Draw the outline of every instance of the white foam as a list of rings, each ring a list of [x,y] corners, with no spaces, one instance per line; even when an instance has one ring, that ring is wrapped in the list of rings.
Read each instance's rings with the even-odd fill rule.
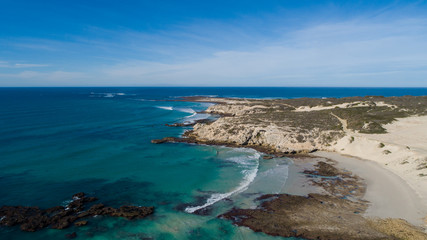
[[[239,186],[231,191],[226,193],[218,193],[212,194],[210,198],[206,202],[206,203],[200,206],[188,207],[185,210],[186,212],[191,213],[209,206],[215,204],[215,203],[231,196],[232,195],[246,190],[251,183],[253,182],[257,175],[259,164],[258,160],[260,156],[259,152],[255,152],[252,156],[238,157],[233,157],[225,159],[231,161],[244,165],[252,165],[247,163],[247,159],[256,160],[256,162],[251,164],[256,166],[252,169],[248,170],[243,170],[242,172],[244,175],[243,179]]]
[[[246,161],[249,159],[258,159],[260,158],[260,154],[259,153],[255,153],[255,154],[251,156],[247,156],[243,157],[239,156],[226,158],[225,160],[233,162],[243,166],[247,166],[254,165],[254,163],[250,161]]]
[[[197,114],[195,111],[194,113],[190,115],[185,117],[186,118],[190,118],[196,116]]]
[[[194,114],[184,117],[185,120],[184,123],[195,123],[196,121],[209,118],[210,116],[209,114],[199,113],[192,113]]]
[[[181,112],[189,113],[193,114],[197,112],[191,108],[175,108],[173,109]]]
[[[101,93],[91,92],[90,95],[92,97],[97,96],[99,97],[112,98],[116,96],[123,96],[130,95],[128,94],[119,92],[120,93],[113,93],[115,92],[109,93]],[[134,94],[130,94],[131,95],[136,95]]]
[[[173,107],[171,106],[156,106],[157,108],[167,110],[173,110]]]
[[[74,201],[72,200],[66,200],[62,202],[62,206],[66,207],[72,202]]]
[[[113,98],[115,95],[112,93],[105,93],[104,97],[107,98]]]
[[[193,207],[187,207],[185,210],[186,212],[191,213],[209,206],[225,198],[229,197],[234,194],[246,190],[250,183],[254,180],[256,176],[258,171],[258,167],[254,168],[256,169],[250,170],[245,170],[246,174],[243,180],[237,188],[227,193],[216,193],[211,195],[211,196],[204,205]]]
[[[181,112],[187,113],[191,113],[192,115],[187,117],[195,116],[196,113],[197,115],[196,111],[191,108],[184,108],[169,106],[155,106],[158,108],[168,110],[175,110]]]

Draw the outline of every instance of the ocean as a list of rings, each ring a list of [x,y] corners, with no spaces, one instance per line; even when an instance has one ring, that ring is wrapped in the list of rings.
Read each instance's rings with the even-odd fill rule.
[[[83,192],[96,197],[104,204],[115,207],[123,205],[155,206],[155,214],[141,220],[130,221],[125,219],[100,216],[88,219],[89,225],[81,227],[71,227],[64,230],[45,229],[33,233],[23,232],[17,227],[0,227],[0,239],[65,239],[65,234],[77,232],[77,239],[285,239],[254,232],[246,228],[234,226],[228,221],[216,217],[233,207],[254,208],[253,199],[265,193],[283,193],[288,176],[288,167],[293,160],[285,158],[263,161],[260,153],[250,149],[236,149],[217,146],[196,145],[180,143],[152,144],[150,140],[171,136],[179,136],[189,127],[169,127],[164,125],[179,122],[189,122],[212,116],[199,113],[211,104],[173,101],[183,96],[201,95],[206,96],[259,98],[336,97],[376,95],[389,96],[416,95],[427,95],[427,88],[182,88],[134,88],[0,88],[0,205],[14,205],[37,206],[44,208],[67,204],[74,193]],[[202,216],[192,213],[200,209],[206,210]]]

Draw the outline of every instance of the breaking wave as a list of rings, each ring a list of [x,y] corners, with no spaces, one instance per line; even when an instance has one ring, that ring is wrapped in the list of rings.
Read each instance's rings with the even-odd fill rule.
[[[234,162],[246,168],[253,165],[253,169],[246,169],[241,171],[244,175],[243,179],[237,187],[230,191],[225,193],[215,193],[210,196],[207,200],[205,204],[198,206],[188,207],[184,210],[189,213],[193,213],[198,210],[205,208],[233,195],[234,194],[241,192],[247,189],[249,185],[253,182],[257,175],[259,164],[260,153],[256,152],[252,155],[248,156],[233,157],[224,159],[228,161]]]

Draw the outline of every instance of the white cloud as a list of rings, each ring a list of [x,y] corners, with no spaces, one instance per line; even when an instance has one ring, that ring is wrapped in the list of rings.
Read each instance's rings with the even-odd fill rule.
[[[51,66],[48,64],[39,64],[21,63],[12,63],[4,61],[0,61],[0,68],[33,68],[42,67],[46,67]]]
[[[0,73],[0,85],[3,86],[67,86],[82,85],[86,85],[87,75],[83,73],[77,72],[54,71],[50,72],[28,71],[23,71],[18,73],[8,73],[6,74]]]
[[[13,65],[15,66],[13,67],[20,68],[25,68],[40,67],[47,67],[51,65],[45,64],[21,64],[17,63]]]
[[[280,38],[249,51],[219,51],[214,54],[198,60],[166,64],[159,62],[135,61],[127,61],[101,70],[102,74],[111,79],[122,79],[130,84],[143,85],[191,85],[262,86],[286,86],[290,85],[299,86],[309,85],[316,86],[427,86],[427,52],[423,50],[427,48],[427,19],[405,19],[386,22],[372,22],[360,20],[316,25],[285,34]]]
[[[0,85],[5,85],[8,79],[15,79],[8,85],[31,83],[31,85],[66,85],[85,86],[116,85],[161,86],[165,85],[190,86],[390,86],[427,86],[427,17],[392,19],[390,14],[388,18],[363,18],[325,23],[303,23],[299,29],[290,30],[278,17],[271,22],[264,22],[253,27],[249,24],[257,21],[235,22],[230,25],[223,23],[202,22],[187,26],[180,26],[173,30],[154,33],[140,33],[129,30],[119,31],[93,29],[94,33],[101,34],[96,37],[77,37],[72,41],[32,40],[28,42],[16,41],[17,46],[28,49],[46,50],[50,54],[59,54],[63,61],[71,64],[61,66],[61,71],[52,70],[52,66],[45,71],[25,71],[0,74]],[[22,68],[45,67],[50,65],[30,63],[38,60],[27,63],[18,63],[0,62],[0,68],[7,68],[11,71],[18,71]],[[72,65],[73,70],[63,70]]]

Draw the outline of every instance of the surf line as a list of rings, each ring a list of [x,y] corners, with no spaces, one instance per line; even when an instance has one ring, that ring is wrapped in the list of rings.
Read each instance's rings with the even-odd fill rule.
[[[258,160],[255,168],[251,170],[244,170],[245,175],[243,179],[243,180],[238,187],[231,191],[226,193],[218,193],[212,194],[210,198],[206,201],[206,203],[200,206],[188,207],[184,210],[189,213],[193,213],[198,210],[205,208],[233,195],[233,194],[241,192],[247,189],[250,184],[251,183],[252,183],[257,175],[259,164]]]

